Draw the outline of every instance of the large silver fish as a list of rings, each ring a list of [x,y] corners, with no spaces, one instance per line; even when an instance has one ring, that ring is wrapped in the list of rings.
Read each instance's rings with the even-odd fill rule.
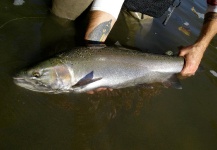
[[[175,74],[180,72],[182,70],[184,63],[184,59],[181,57],[175,57],[149,54],[123,48],[117,47],[93,48],[83,47],[79,47],[73,49],[70,51],[57,55],[57,56],[42,62],[31,68],[22,71],[16,76],[14,78],[15,83],[20,86],[33,91],[49,93],[54,93],[73,92],[78,93],[85,92],[102,87],[116,89],[138,85],[154,83],[156,82],[161,83],[166,87],[172,86],[180,89],[181,85],[179,84]]]

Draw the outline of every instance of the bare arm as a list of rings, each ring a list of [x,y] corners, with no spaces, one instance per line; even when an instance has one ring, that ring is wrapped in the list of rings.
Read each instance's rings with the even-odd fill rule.
[[[123,3],[124,3],[124,0],[94,0],[92,5],[91,8],[89,25],[88,26],[85,37],[85,40],[90,41],[100,42],[104,42],[106,39],[113,26],[117,19]]]
[[[217,34],[217,13],[213,12],[208,12],[205,16],[203,27],[202,26],[201,32],[198,38],[194,44],[183,48],[181,49],[180,56],[186,57],[185,58],[185,65],[181,73],[183,76],[187,76],[194,75],[196,71],[197,70],[202,58],[205,51],[213,37]]]
[[[89,23],[85,36],[85,40],[89,41],[104,42],[106,39],[113,26],[116,21],[116,19],[111,15],[105,12],[101,11],[91,11],[90,15],[90,19]]]
[[[205,47],[207,47],[210,42],[215,35],[216,35],[217,31],[217,13],[213,12],[208,12],[205,16],[203,27],[200,35],[197,41],[199,43],[204,44]]]

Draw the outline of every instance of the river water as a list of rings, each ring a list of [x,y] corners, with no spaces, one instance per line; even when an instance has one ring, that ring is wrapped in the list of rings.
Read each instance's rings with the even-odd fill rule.
[[[12,78],[17,71],[52,55],[57,52],[66,50],[72,47],[82,45],[82,40],[86,24],[84,13],[76,22],[69,22],[51,15],[49,12],[50,1],[37,0],[32,0],[26,1],[22,6],[15,6],[12,1],[1,0],[0,5],[0,150],[21,150],[25,149],[30,150],[57,150],[61,149],[66,150],[158,150],[216,150],[217,146],[217,63],[217,40],[214,38],[205,54],[201,64],[204,68],[204,72],[198,72],[195,76],[181,80],[183,90],[178,90],[171,88],[163,88],[149,89],[138,87],[134,87],[111,92],[105,91],[91,95],[87,94],[65,94],[53,95],[33,92],[19,87],[14,84]],[[152,20],[149,18],[139,21],[132,17],[125,18],[122,12],[107,41],[108,45],[118,42],[122,45],[129,47],[137,48],[142,51],[163,54],[169,51],[177,55],[178,51],[178,47],[188,45],[193,43],[198,35],[203,22],[203,14],[205,13],[206,5],[205,0],[183,0],[181,5],[175,11],[166,26],[162,25],[165,15],[160,18]]]

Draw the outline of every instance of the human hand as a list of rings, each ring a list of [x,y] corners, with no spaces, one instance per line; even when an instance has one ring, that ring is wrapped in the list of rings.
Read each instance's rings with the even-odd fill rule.
[[[113,89],[109,88],[98,88],[94,90],[92,90],[87,92],[87,94],[94,94],[96,92],[105,91],[106,90],[113,91]]]
[[[184,67],[181,72],[181,75],[184,76],[190,76],[194,75],[198,68],[202,58],[205,50],[206,48],[206,47],[201,45],[195,44],[185,47],[183,47],[180,49],[180,53],[179,56],[181,56],[185,58],[185,63]]]

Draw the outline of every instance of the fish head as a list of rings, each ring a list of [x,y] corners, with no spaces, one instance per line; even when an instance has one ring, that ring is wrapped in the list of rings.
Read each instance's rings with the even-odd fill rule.
[[[27,69],[21,71],[14,77],[14,81],[17,85],[26,89],[27,89],[38,92],[51,93],[58,93],[67,92],[70,88],[74,78],[73,77],[73,72],[68,65],[65,64],[60,61],[62,60],[56,59],[51,59],[46,61],[42,62],[37,65]]]

